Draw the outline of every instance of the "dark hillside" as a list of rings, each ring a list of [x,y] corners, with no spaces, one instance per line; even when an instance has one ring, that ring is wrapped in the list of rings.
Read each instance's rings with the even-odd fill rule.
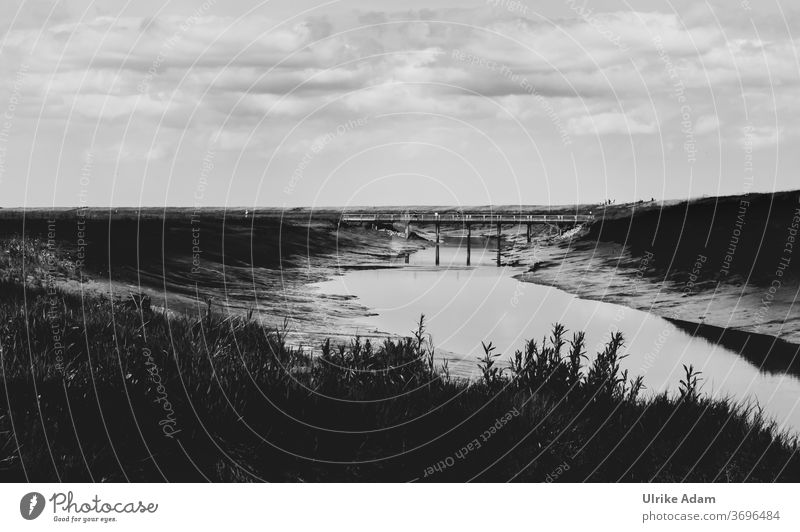
[[[800,258],[791,259],[800,223],[800,193],[794,192],[698,199],[660,207],[653,205],[611,208],[578,243],[578,247],[588,249],[600,242],[609,242],[624,245],[635,258],[649,252],[654,254],[652,274],[681,276],[691,271],[700,254],[708,258],[700,273],[700,280],[747,279],[749,283],[768,285],[775,277],[782,260],[790,259],[783,267],[781,277],[796,280],[800,277]]]

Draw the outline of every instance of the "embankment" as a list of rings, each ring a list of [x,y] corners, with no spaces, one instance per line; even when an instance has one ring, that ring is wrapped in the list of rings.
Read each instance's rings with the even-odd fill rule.
[[[554,285],[585,298],[609,301],[656,313],[667,318],[773,336],[792,343],[800,343],[800,313],[794,305],[800,286],[800,246],[797,241],[800,224],[800,192],[787,192],[700,199],[663,205],[649,204],[622,205],[607,209],[591,227],[570,241],[538,250],[539,258],[535,272],[523,276],[526,280]]]
[[[38,248],[53,248],[62,262],[72,266],[60,279],[78,287],[77,279],[90,279],[92,286],[126,297],[128,292],[140,292],[151,297],[154,304],[178,311],[204,313],[208,299],[227,308],[244,310],[254,309],[265,322],[275,325],[282,324],[285,317],[301,322],[303,330],[324,329],[327,318],[348,312],[349,301],[322,301],[309,295],[306,285],[332,276],[341,268],[383,263],[388,258],[420,247],[422,243],[394,237],[387,231],[375,231],[352,227],[340,230],[333,212],[286,211],[266,210],[255,215],[244,210],[135,209],[61,209],[57,210],[0,210],[0,240],[24,239],[37,243]]]

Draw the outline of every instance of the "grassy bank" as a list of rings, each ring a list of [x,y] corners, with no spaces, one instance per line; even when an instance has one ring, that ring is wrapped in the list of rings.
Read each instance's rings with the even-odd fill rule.
[[[664,206],[656,204],[613,206],[597,213],[602,216],[575,245],[582,249],[594,249],[601,243],[611,243],[625,247],[631,253],[637,267],[642,256],[647,253],[654,255],[642,273],[659,280],[669,280],[682,283],[696,270],[694,282],[712,287],[718,282],[735,282],[766,286],[774,279],[777,266],[781,259],[791,255],[791,248],[787,245],[793,243],[797,232],[797,217],[800,212],[800,191],[781,192],[705,198],[672,203]],[[796,284],[800,278],[800,261],[791,260],[782,272],[782,280]],[[707,264],[698,270],[695,266],[699,254],[707,258]],[[611,265],[619,261],[618,255],[609,261]]]
[[[319,338],[326,318],[338,312],[353,312],[356,305],[340,300],[327,301],[309,297],[308,284],[329,279],[345,267],[386,264],[391,258],[425,247],[420,241],[396,238],[387,232],[357,227],[338,227],[332,214],[311,220],[309,211],[282,218],[280,212],[272,212],[256,218],[213,210],[172,209],[168,212],[125,210],[117,214],[95,209],[86,211],[67,210],[13,211],[0,210],[0,277],[38,286],[52,282],[59,284],[67,282],[75,289],[84,280],[83,291],[126,293],[131,290],[149,295],[154,305],[187,312],[195,310],[197,300],[215,299],[237,310],[258,306],[274,328],[287,316],[303,324],[300,331],[304,336]]]
[[[3,357],[0,396],[0,479],[7,481],[161,481],[213,480],[218,481],[468,481],[649,481],[787,481],[800,479],[796,442],[779,435],[761,419],[730,404],[697,396],[695,377],[684,379],[682,398],[642,398],[640,382],[620,372],[618,361],[625,351],[622,337],[615,336],[598,356],[584,357],[581,335],[570,336],[557,326],[546,341],[531,342],[506,365],[488,344],[481,365],[484,377],[474,384],[452,379],[439,363],[423,325],[408,339],[387,340],[379,345],[355,339],[345,345],[324,344],[313,359],[285,345],[281,331],[268,330],[250,317],[232,318],[210,311],[203,318],[170,317],[133,303],[54,291],[8,279],[0,281],[0,349]]]

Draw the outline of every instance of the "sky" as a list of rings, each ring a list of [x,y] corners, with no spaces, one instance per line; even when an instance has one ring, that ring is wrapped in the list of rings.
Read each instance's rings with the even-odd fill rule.
[[[122,0],[4,0],[0,5],[0,207],[96,206],[133,207],[448,205],[543,205],[683,198],[799,188],[800,3],[787,0],[642,0],[634,2],[611,0],[368,1]]]

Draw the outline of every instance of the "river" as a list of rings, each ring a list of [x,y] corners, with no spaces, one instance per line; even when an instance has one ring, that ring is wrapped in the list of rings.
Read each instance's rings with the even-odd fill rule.
[[[478,374],[477,359],[483,353],[481,342],[492,342],[505,360],[528,339],[549,336],[553,323],[561,323],[570,331],[585,331],[587,351],[591,354],[598,351],[614,330],[624,333],[626,358],[620,363],[632,376],[643,375],[647,395],[661,392],[676,393],[686,364],[701,372],[701,393],[717,398],[728,397],[737,402],[760,405],[767,417],[773,419],[781,429],[800,434],[800,379],[791,374],[762,372],[737,352],[686,333],[660,316],[614,304],[582,299],[556,288],[517,280],[513,278],[525,268],[496,266],[496,240],[474,239],[470,266],[466,266],[466,245],[453,239],[440,247],[440,265],[435,265],[435,248],[430,247],[389,263],[386,268],[350,270],[331,280],[313,284],[312,288],[320,294],[342,297],[355,296],[358,302],[369,310],[369,315],[345,320],[343,333],[368,335],[379,333],[408,336],[422,313],[426,316],[427,329],[434,341],[439,363],[446,357],[452,375],[472,379]]]

